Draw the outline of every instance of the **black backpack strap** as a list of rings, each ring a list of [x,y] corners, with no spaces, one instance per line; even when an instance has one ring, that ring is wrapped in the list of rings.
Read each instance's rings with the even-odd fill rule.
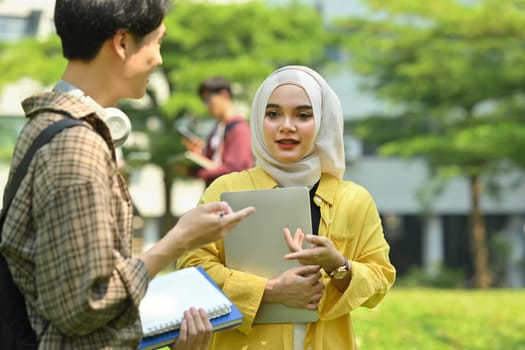
[[[3,200],[3,206],[0,219],[0,242],[1,240],[1,228],[5,219],[9,207],[28,169],[34,154],[39,148],[45,144],[56,134],[66,128],[78,125],[83,125],[82,121],[72,118],[66,117],[45,128],[35,139],[21,161],[14,173],[10,187],[5,189]]]
[[[241,120],[236,120],[238,121],[234,121],[226,125],[224,132],[224,136],[225,135],[238,124],[242,122]]]

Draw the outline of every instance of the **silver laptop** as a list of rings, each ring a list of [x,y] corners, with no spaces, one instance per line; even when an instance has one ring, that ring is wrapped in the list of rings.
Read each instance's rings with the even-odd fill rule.
[[[225,254],[225,264],[229,268],[254,274],[271,279],[276,277],[286,270],[300,266],[295,260],[286,260],[282,257],[289,252],[283,236],[283,228],[288,227],[293,234],[298,227],[306,233],[312,233],[309,190],[305,187],[287,187],[272,189],[231,192],[225,192],[221,194],[221,200],[227,201],[234,211],[249,206],[255,206],[256,212],[243,220],[224,238]],[[253,323],[295,323],[314,322],[318,320],[318,311],[288,307],[281,304],[262,303]]]

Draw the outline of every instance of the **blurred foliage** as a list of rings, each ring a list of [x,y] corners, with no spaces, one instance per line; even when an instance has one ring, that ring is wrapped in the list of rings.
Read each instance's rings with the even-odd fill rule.
[[[396,286],[413,288],[417,287],[440,288],[460,288],[465,287],[465,272],[457,269],[450,269],[443,266],[438,266],[435,273],[428,273],[423,269],[418,267],[414,267],[409,270],[406,275],[396,280]]]
[[[512,249],[512,243],[508,235],[505,235],[502,231],[491,236],[490,242],[491,262],[491,271],[494,277],[494,286],[502,286],[509,285],[508,277],[509,278],[507,271],[508,269],[509,257],[513,258]]]
[[[186,113],[202,114],[204,109],[196,93],[199,82],[212,75],[222,75],[238,84],[235,97],[249,103],[256,89],[265,77],[277,67],[288,64],[300,64],[318,67],[327,61],[325,50],[331,39],[323,24],[321,17],[311,6],[302,5],[298,2],[291,2],[287,5],[271,6],[261,1],[252,1],[239,4],[230,4],[214,5],[206,3],[193,3],[189,1],[178,1],[166,20],[167,35],[163,43],[163,53],[164,61],[162,68],[168,78],[173,93],[168,102],[163,108],[167,115],[176,117]]]
[[[16,42],[0,42],[0,66],[3,67],[0,77],[0,90],[7,84],[15,82],[23,78],[31,78],[45,85],[53,84],[59,79],[66,65],[66,61],[62,56],[62,51],[60,45],[60,40],[57,35],[53,35],[44,41],[39,41],[35,38],[26,38]]]
[[[469,1],[449,0],[425,2],[414,0],[399,0],[381,1],[369,0],[363,2],[368,4],[376,15],[364,18],[340,19],[337,27],[347,35],[343,41],[349,51],[351,68],[369,78],[365,87],[396,107],[387,109],[372,118],[358,122],[355,128],[357,134],[378,147],[382,154],[410,156],[424,155],[431,165],[439,168],[447,175],[477,175],[499,167],[502,159],[510,159],[514,164],[525,165],[525,155],[521,150],[525,145],[525,58],[522,39],[525,34],[525,7],[515,0],[487,0]]]
[[[525,290],[472,290],[450,289],[400,288],[394,287],[375,309],[358,308],[351,313],[359,350],[418,350],[422,349],[437,350],[456,350],[460,349],[477,350],[525,350],[525,319],[522,315]]]
[[[525,154],[521,151],[525,146],[525,58],[522,39],[525,34],[525,9],[523,2],[512,0],[474,0],[470,1],[452,0],[431,1],[407,0],[364,0],[371,11],[371,15],[337,20],[337,27],[350,56],[349,61],[352,69],[367,78],[363,87],[386,101],[389,105],[375,115],[356,122],[353,128],[358,136],[378,148],[380,154],[410,157],[421,156],[428,162],[431,174],[447,179],[454,176],[465,176],[471,184],[473,258],[478,287],[489,286],[486,234],[481,212],[480,200],[482,193],[479,180],[483,179],[494,185],[498,183],[491,179],[508,172],[510,168],[525,165]]]
[[[26,119],[18,116],[14,117],[6,117],[8,116],[0,118],[0,163],[4,163],[8,164],[12,156],[13,149],[13,145],[15,144],[17,136],[23,125]]]

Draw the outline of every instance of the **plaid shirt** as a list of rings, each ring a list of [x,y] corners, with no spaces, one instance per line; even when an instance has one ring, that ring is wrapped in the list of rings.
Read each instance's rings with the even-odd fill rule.
[[[40,342],[39,349],[135,349],[142,335],[137,306],[147,290],[148,270],[141,260],[131,258],[132,214],[130,196],[123,178],[118,173],[108,129],[91,108],[72,96],[53,91],[25,99],[22,105],[29,119],[20,134],[13,155],[10,177],[36,135],[47,126],[67,114],[74,118],[86,120],[86,127],[73,127],[62,131],[36,153],[7,215],[0,248],[5,256],[15,281],[25,296],[29,317]]]

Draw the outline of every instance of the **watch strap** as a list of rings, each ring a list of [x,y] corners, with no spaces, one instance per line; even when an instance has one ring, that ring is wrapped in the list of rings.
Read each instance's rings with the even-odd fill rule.
[[[333,278],[337,275],[343,273],[346,275],[349,271],[349,263],[347,259],[345,258],[344,264],[334,269],[333,271],[329,272],[329,276]]]

